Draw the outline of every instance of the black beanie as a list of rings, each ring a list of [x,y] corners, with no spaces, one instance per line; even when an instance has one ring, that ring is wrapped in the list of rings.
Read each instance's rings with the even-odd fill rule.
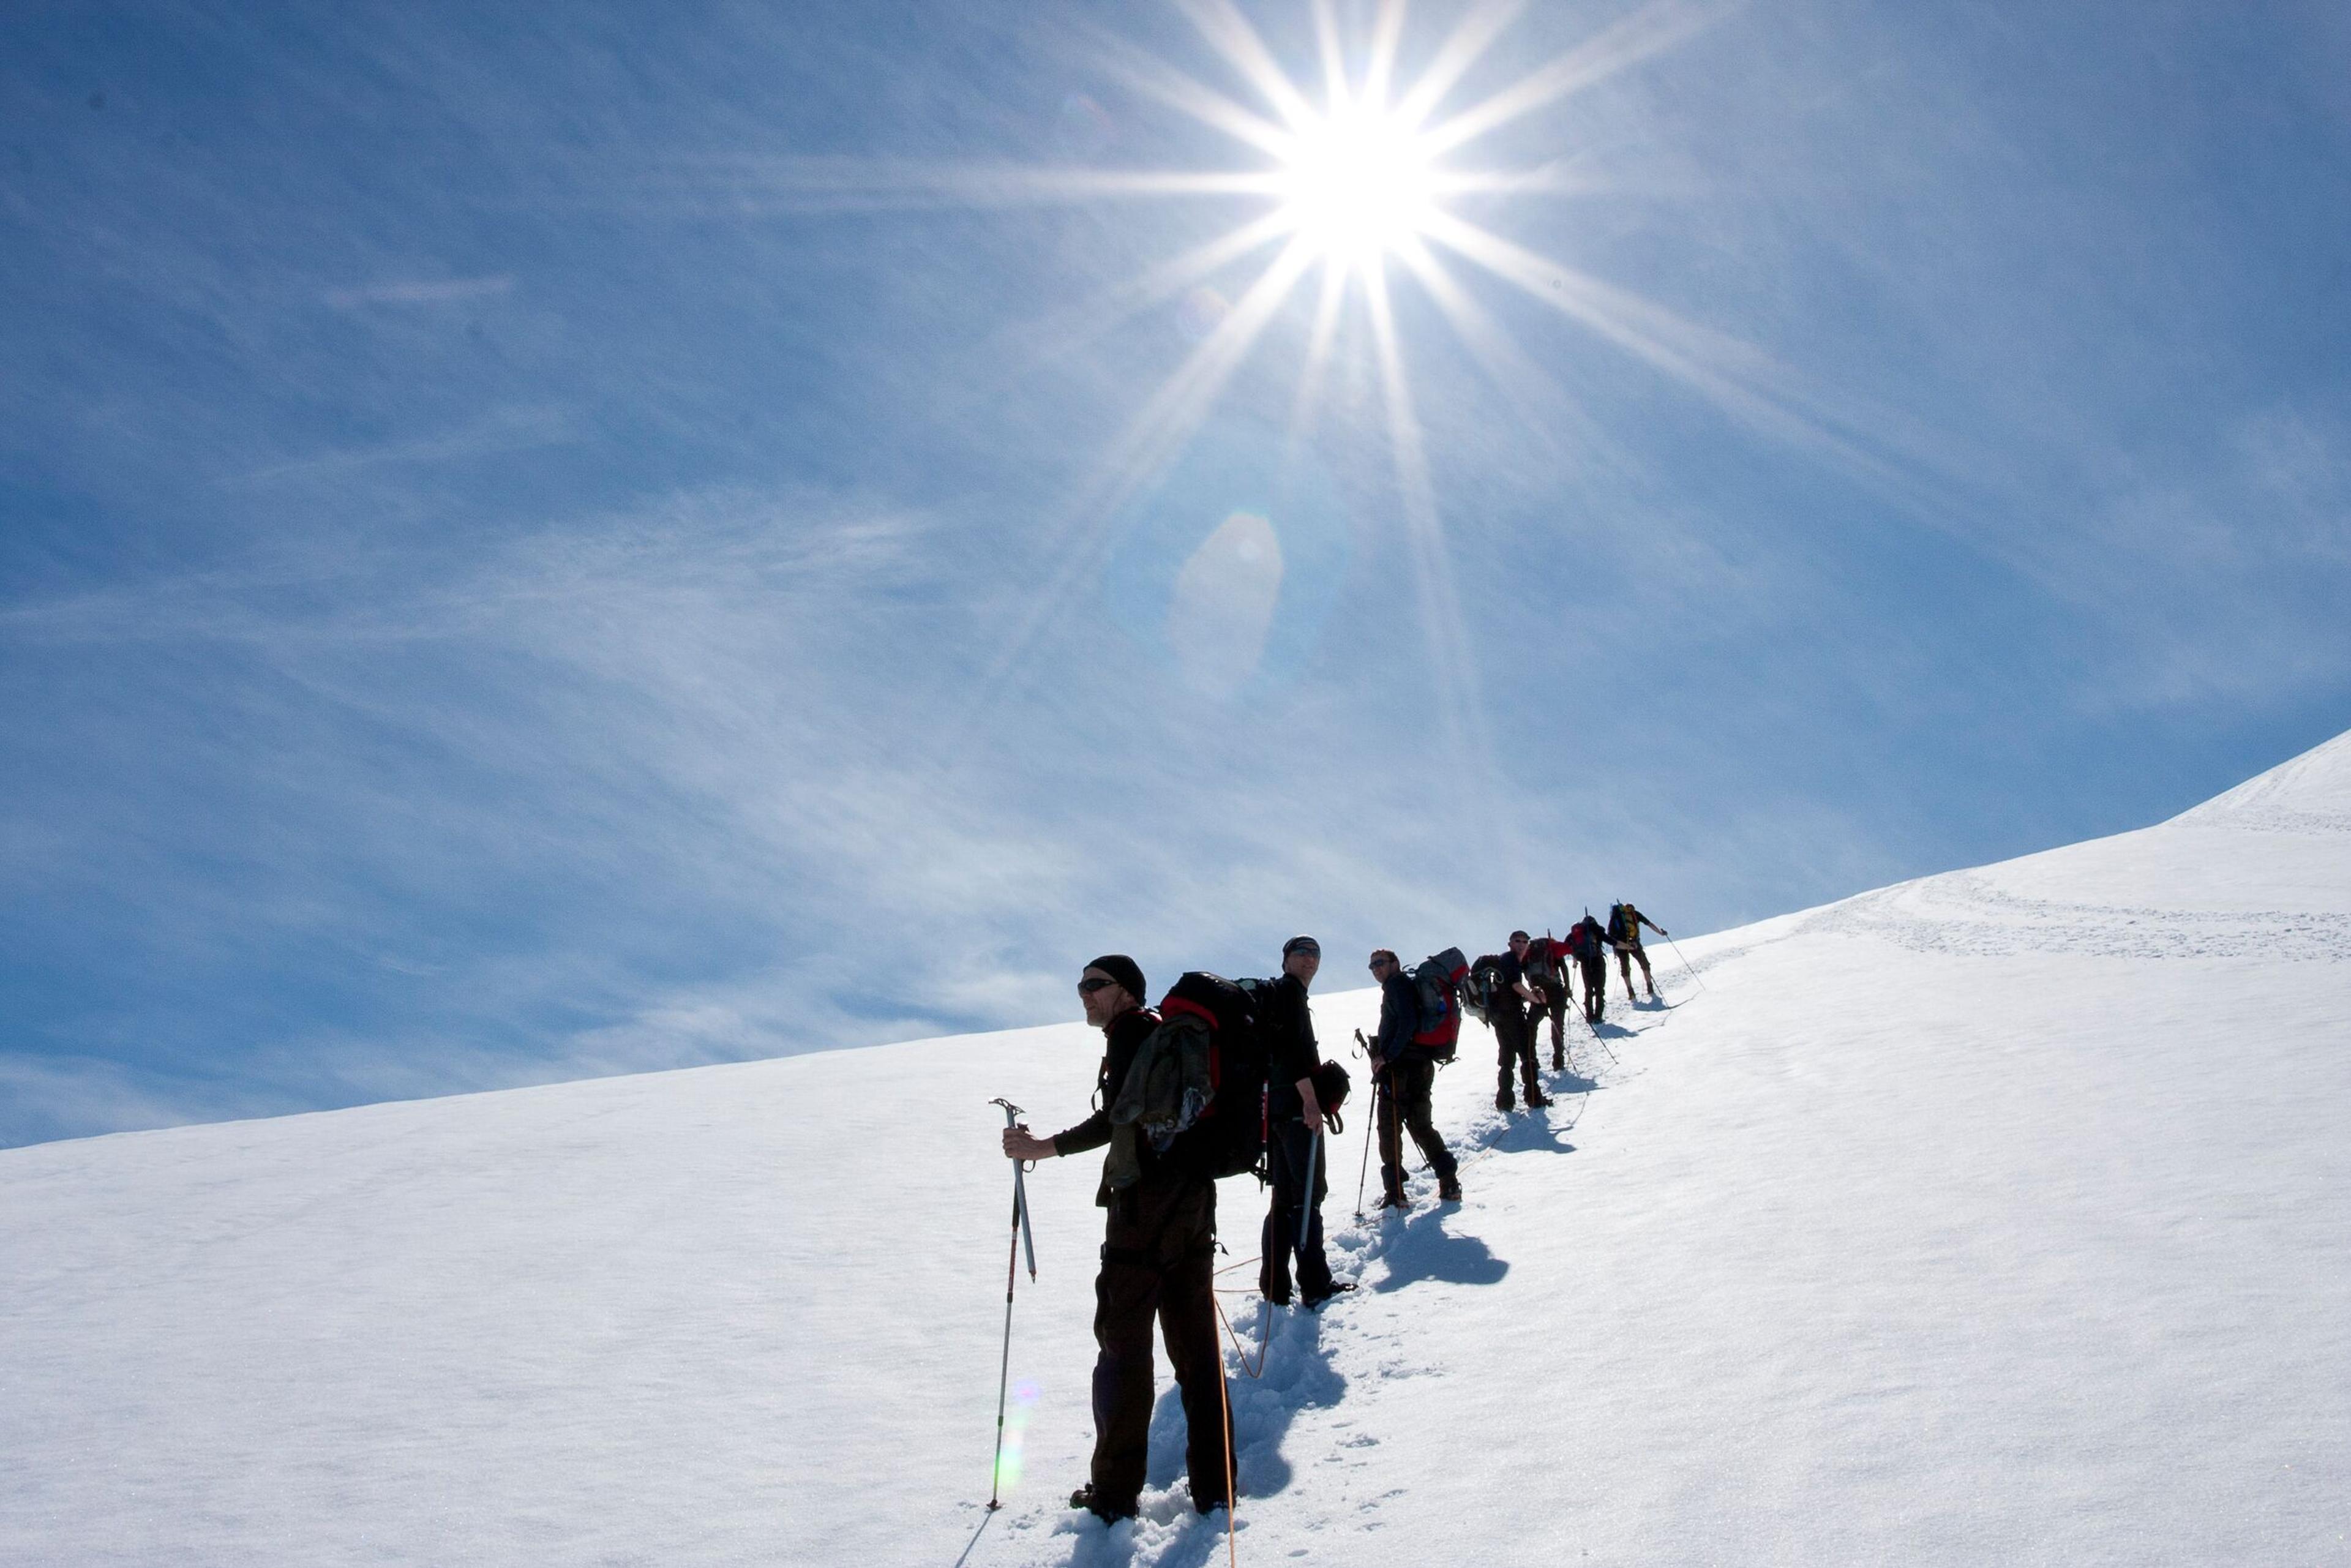
[[[1116,982],[1141,1004],[1147,1003],[1147,988],[1144,975],[1134,959],[1123,954],[1112,954],[1093,959],[1084,967],[1100,971]]]

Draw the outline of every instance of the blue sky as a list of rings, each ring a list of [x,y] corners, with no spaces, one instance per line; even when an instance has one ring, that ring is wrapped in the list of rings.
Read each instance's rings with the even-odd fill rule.
[[[1604,67],[1448,154],[1448,166],[1530,176],[1443,205],[1567,280],[1532,283],[1436,246],[1477,342],[1400,256],[1387,258],[1396,379],[1358,281],[1317,355],[1314,272],[1223,362],[1278,242],[1139,302],[1121,287],[1270,210],[1262,193],[1132,192],[1089,173],[1263,170],[1268,155],[1166,100],[1165,72],[1270,113],[1216,44],[1217,6],[892,1],[841,7],[39,5],[0,16],[0,1144],[1071,1017],[1076,967],[1118,947],[1162,980],[1185,966],[1263,971],[1293,929],[1321,933],[1343,982],[1360,949],[1481,946],[1628,893],[1681,935],[2161,818],[2351,726],[2350,26],[2339,5],[1529,5],[1460,74],[1437,121],[1566,58]],[[1240,7],[1287,76],[1319,90],[1311,6]],[[1430,0],[1398,34],[1399,82],[1487,12]],[[1342,0],[1331,13],[1352,62],[1372,49],[1378,8]]]

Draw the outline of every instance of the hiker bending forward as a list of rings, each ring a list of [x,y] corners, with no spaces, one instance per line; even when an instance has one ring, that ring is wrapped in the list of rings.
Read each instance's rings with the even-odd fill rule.
[[[1135,1515],[1145,1475],[1155,1374],[1152,1335],[1155,1318],[1179,1386],[1187,1430],[1186,1456],[1194,1506],[1203,1513],[1226,1503],[1233,1455],[1226,1437],[1221,1360],[1212,1292],[1216,1191],[1195,1132],[1186,1132],[1162,1152],[1142,1137],[1107,1160],[1096,1202],[1108,1210],[1093,1326],[1099,1347],[1092,1390],[1096,1435],[1090,1480],[1070,1500],[1109,1522]],[[1014,1159],[1037,1160],[1095,1149],[1113,1142],[1109,1110],[1157,1019],[1144,1005],[1145,981],[1132,957],[1111,954],[1088,965],[1078,986],[1088,1022],[1102,1030],[1106,1045],[1092,1116],[1048,1138],[1036,1138],[1022,1125],[1003,1133],[1004,1152]],[[1123,1154],[1140,1162],[1140,1178],[1113,1189],[1109,1168]]]
[[[1370,970],[1382,988],[1380,1024],[1373,1048],[1377,1098],[1374,1106],[1383,1176],[1382,1207],[1406,1208],[1400,1130],[1407,1130],[1438,1179],[1439,1201],[1457,1202],[1461,1198],[1457,1162],[1432,1124],[1430,1102],[1437,1064],[1429,1053],[1412,1042],[1420,1027],[1418,988],[1390,949],[1379,949],[1371,955]]]
[[[1609,936],[1618,954],[1624,987],[1628,1002],[1635,1000],[1631,967],[1638,962],[1649,1000],[1657,998],[1651,966],[1644,949],[1641,930],[1645,926],[1663,936],[1669,935],[1628,901],[1621,901],[1611,909]]]

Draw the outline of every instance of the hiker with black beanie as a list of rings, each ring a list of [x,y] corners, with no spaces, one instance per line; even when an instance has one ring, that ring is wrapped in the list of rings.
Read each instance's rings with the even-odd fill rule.
[[[1500,985],[1488,1005],[1488,1020],[1497,1038],[1499,1064],[1496,1108],[1507,1112],[1513,1109],[1513,1068],[1522,1080],[1523,1096],[1529,1110],[1544,1108],[1552,1103],[1539,1086],[1540,1071],[1527,1006],[1544,1006],[1546,998],[1529,983],[1523,964],[1531,938],[1522,929],[1510,934],[1508,953],[1500,956]]]
[[[1267,1301],[1282,1306],[1291,1301],[1291,1257],[1296,1259],[1296,1285],[1301,1305],[1312,1311],[1343,1287],[1334,1282],[1324,1251],[1321,1207],[1327,1191],[1327,1162],[1316,1156],[1325,1122],[1313,1081],[1321,1059],[1307,997],[1319,967],[1321,950],[1315,938],[1299,935],[1283,945],[1281,975],[1257,990],[1269,1055],[1267,1170],[1273,1192],[1261,1235],[1259,1289]]]
[[[1213,1294],[1216,1186],[1200,1155],[1197,1130],[1177,1134],[1165,1151],[1139,1139],[1140,1179],[1113,1190],[1106,1169],[1095,1201],[1109,1211],[1096,1287],[1095,1334],[1100,1347],[1092,1386],[1096,1435],[1090,1482],[1070,1500],[1107,1521],[1135,1516],[1145,1475],[1155,1375],[1152,1343],[1155,1320],[1165,1340],[1181,1396],[1187,1430],[1186,1455],[1193,1503],[1202,1514],[1227,1504],[1233,1458],[1225,1426],[1223,1373]],[[1109,954],[1086,966],[1078,986],[1087,1021],[1103,1031],[1107,1050],[1098,1077],[1096,1111],[1081,1123],[1041,1140],[1019,1125],[1003,1132],[1003,1150],[1009,1158],[1032,1161],[1102,1147],[1113,1140],[1110,1107],[1158,1019],[1144,1004],[1145,979],[1131,956]]]

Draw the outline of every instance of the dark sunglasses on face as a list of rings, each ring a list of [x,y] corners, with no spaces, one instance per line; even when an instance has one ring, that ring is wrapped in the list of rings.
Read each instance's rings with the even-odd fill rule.
[[[1114,980],[1098,977],[1087,977],[1078,981],[1077,989],[1081,994],[1089,996],[1117,984]]]

